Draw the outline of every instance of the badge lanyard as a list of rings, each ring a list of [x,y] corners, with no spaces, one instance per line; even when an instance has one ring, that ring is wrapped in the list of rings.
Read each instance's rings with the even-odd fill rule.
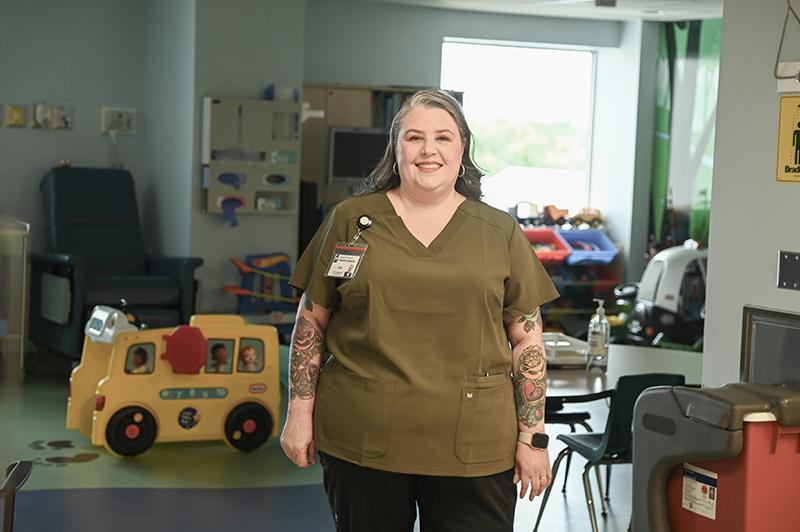
[[[357,231],[353,238],[348,242],[337,242],[334,248],[332,257],[327,271],[325,275],[329,277],[343,279],[349,279],[355,277],[368,246],[367,242],[358,242],[363,231],[372,226],[372,221],[367,215],[360,215],[356,221]]]

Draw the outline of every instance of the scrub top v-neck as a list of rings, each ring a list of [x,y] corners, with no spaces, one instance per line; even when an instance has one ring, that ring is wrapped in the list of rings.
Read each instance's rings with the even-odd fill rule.
[[[384,193],[350,198],[333,208],[298,262],[290,283],[316,303],[332,310],[325,338],[330,355],[319,377],[314,414],[314,436],[317,447],[328,454],[366,467],[403,473],[458,476],[484,476],[513,468],[518,423],[511,380],[511,353],[503,318],[515,318],[559,296],[551,281],[513,217],[480,202],[467,200],[460,204],[443,230],[427,248],[411,234]],[[354,278],[343,280],[325,276],[337,242],[350,242],[358,231],[357,219],[366,214],[373,224],[361,233],[359,241],[369,245]]]

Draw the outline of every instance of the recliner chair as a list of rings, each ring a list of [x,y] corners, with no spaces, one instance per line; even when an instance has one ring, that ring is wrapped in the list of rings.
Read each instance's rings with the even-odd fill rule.
[[[202,259],[158,256],[146,256],[133,180],[128,170],[96,168],[55,167],[42,178],[40,186],[43,202],[47,254],[35,254],[30,257],[31,269],[30,339],[36,344],[73,357],[80,357],[85,322],[91,309],[99,304],[119,307],[121,297],[125,298],[144,323],[151,327],[166,327],[188,322],[194,311],[194,270],[203,263]]]

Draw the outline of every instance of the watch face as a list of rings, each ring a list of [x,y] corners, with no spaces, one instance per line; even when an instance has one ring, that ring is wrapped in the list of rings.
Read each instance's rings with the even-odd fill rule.
[[[549,435],[542,433],[534,433],[532,439],[531,446],[537,448],[546,449],[548,445],[549,439]]]

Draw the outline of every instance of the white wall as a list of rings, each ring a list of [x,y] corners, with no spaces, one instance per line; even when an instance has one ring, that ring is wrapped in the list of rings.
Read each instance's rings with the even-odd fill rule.
[[[800,184],[780,183],[775,180],[777,141],[776,137],[779,100],[772,71],[786,6],[784,0],[726,0],[723,23],[711,214],[710,244],[703,378],[703,384],[716,385],[738,381],[740,353],[742,310],[744,304],[800,312],[800,292],[776,289],[777,252],[782,249],[800,251],[800,238],[797,227],[797,214],[800,201]],[[784,45],[782,61],[798,61],[797,26],[790,21],[788,33],[791,40]]]
[[[391,84],[421,86],[438,86],[440,78],[441,48],[444,37],[470,38],[587,46],[618,46],[623,24],[618,22],[502,15],[411,6],[360,3],[346,0],[308,0],[306,10],[305,81],[363,84]]]
[[[119,155],[136,180],[141,211],[143,193],[148,183],[145,167],[145,143],[147,121],[142,112],[144,106],[145,38],[146,3],[121,0],[76,0],[72,2],[30,0],[23,2],[3,2],[0,38],[0,104],[33,104],[39,101],[55,104],[68,104],[74,108],[74,129],[70,131],[8,128],[0,126],[0,212],[26,220],[32,224],[32,247],[34,251],[44,251],[40,192],[38,188],[41,177],[62,159],[70,159],[74,166],[110,166],[112,162],[111,146],[107,136],[100,134],[100,106],[130,107],[139,110],[142,128],[136,136],[120,137]],[[143,219],[144,229],[149,230],[149,220]]]
[[[210,0],[198,0],[196,10],[196,80],[194,96],[195,124],[201,124],[202,96],[260,98],[265,88],[271,81],[301,87],[303,79],[305,2],[294,0],[236,0],[221,2]],[[201,311],[233,311],[236,307],[235,296],[222,293],[222,287],[229,284],[240,285],[240,276],[228,259],[249,254],[284,251],[295,257],[298,237],[298,219],[296,215],[239,215],[239,226],[232,228],[227,226],[220,215],[201,213],[200,160],[200,128],[196,126],[194,134],[194,183],[191,190],[191,254],[203,257],[206,264],[197,272],[200,281],[199,306]]]
[[[148,174],[153,177],[144,197],[144,210],[153,230],[150,239],[156,249],[165,255],[186,256],[190,255],[190,242],[192,210],[192,194],[196,187],[194,175],[194,149],[195,111],[194,98],[195,72],[195,30],[196,20],[194,0],[147,0],[147,25],[145,95],[145,109],[148,122],[146,141]]]
[[[606,220],[606,229],[612,239],[620,243],[626,262],[631,250],[632,223],[634,202],[634,178],[637,132],[637,119],[639,88],[639,61],[641,53],[642,22],[634,21],[625,24],[619,48],[600,48],[597,53],[595,107],[595,114],[592,138],[592,150],[590,200],[592,206],[601,209]]]

